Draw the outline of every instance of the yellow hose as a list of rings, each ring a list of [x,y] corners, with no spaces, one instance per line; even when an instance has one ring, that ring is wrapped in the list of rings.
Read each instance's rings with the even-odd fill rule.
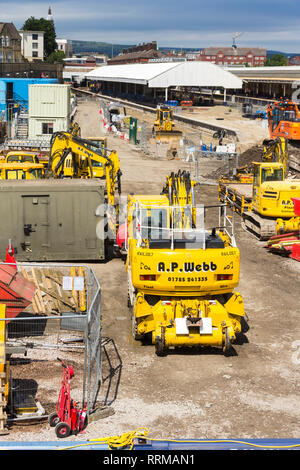
[[[300,447],[300,444],[282,445],[283,446],[262,445],[240,440],[228,439],[202,440],[187,440],[165,439],[157,439],[148,437],[149,430],[144,427],[140,427],[134,431],[125,433],[119,436],[113,436],[102,438],[90,439],[86,444],[80,444],[58,449],[61,450],[66,450],[71,449],[77,447],[90,446],[91,443],[96,444],[107,444],[108,448],[111,450],[126,448],[133,449],[134,443],[134,438],[146,438],[150,441],[159,442],[163,441],[167,442],[178,443],[182,444],[185,443],[195,443],[206,444],[210,443],[214,444],[225,443],[240,444],[257,448],[270,449],[288,449]]]

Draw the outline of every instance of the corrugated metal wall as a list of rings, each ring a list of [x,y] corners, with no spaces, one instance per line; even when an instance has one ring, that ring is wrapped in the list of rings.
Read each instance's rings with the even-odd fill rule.
[[[55,84],[43,85],[29,85],[29,117],[40,118],[38,117],[67,118],[70,114],[70,85]]]
[[[28,122],[29,122],[28,129],[28,138],[34,140],[41,140],[50,141],[52,134],[43,134],[43,123],[48,124],[53,124],[53,133],[60,131],[67,131],[70,126],[70,122],[69,118],[48,118],[30,118]]]
[[[28,136],[30,139],[45,140],[50,140],[52,134],[43,132],[43,124],[53,124],[52,129],[52,133],[59,131],[67,131],[70,126],[70,112],[71,108],[70,101],[70,85],[56,84],[42,85],[38,84],[29,86],[29,119]]]

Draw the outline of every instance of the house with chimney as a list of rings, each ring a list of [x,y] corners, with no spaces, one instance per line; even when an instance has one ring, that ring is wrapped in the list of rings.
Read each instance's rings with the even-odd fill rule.
[[[121,53],[114,57],[108,60],[107,65],[117,65],[139,63],[147,63],[151,59],[158,59],[166,56],[158,50],[157,43],[156,41],[152,41],[152,42],[135,45],[127,49],[123,49]]]

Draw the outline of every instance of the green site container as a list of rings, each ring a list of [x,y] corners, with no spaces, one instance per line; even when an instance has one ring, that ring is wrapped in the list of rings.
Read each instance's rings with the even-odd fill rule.
[[[85,179],[55,179],[51,180],[0,180],[0,215],[2,222],[0,234],[0,259],[5,259],[8,240],[11,239],[12,245],[16,252],[16,261],[64,261],[101,260],[105,258],[105,225],[104,214],[105,188],[104,183],[98,180]]]

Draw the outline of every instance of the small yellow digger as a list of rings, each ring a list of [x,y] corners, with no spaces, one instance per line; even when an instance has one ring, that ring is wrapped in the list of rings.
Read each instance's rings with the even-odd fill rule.
[[[182,131],[178,130],[174,124],[173,111],[169,106],[159,105],[156,110],[156,117],[153,126],[153,133],[157,139],[162,139],[160,138],[169,136],[176,137],[180,138],[182,135]]]
[[[234,290],[239,282],[240,255],[234,239],[233,226],[226,227],[225,221],[231,220],[222,212],[215,227],[206,230],[204,223],[204,208],[194,206],[194,183],[187,172],[179,172],[168,176],[161,195],[128,195],[126,249],[126,268],[128,275],[128,305],[131,311],[133,336],[137,341],[148,337],[155,346],[156,354],[160,356],[166,355],[169,348],[209,346],[223,349],[226,355],[232,351],[232,344],[242,330],[242,320],[245,314],[242,295]],[[226,212],[226,207],[221,205],[220,210]]]

